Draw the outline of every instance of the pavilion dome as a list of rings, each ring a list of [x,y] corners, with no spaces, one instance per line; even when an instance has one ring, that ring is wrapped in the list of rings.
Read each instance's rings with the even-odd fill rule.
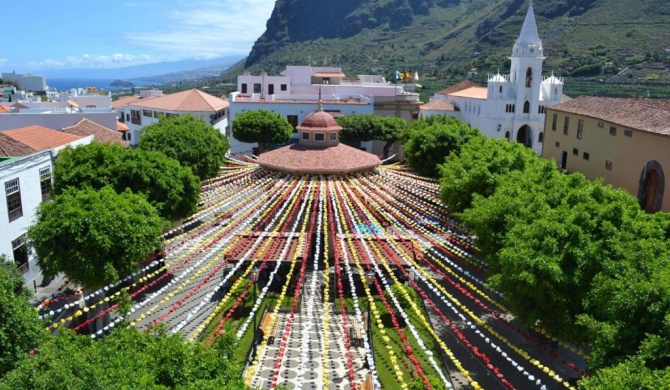
[[[326,112],[321,110],[318,110],[307,115],[301,124],[298,128],[300,130],[341,130],[341,127],[337,123],[333,116]]]

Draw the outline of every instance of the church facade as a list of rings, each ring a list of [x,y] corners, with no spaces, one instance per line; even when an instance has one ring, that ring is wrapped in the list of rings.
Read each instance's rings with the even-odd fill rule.
[[[542,42],[539,35],[532,5],[528,9],[520,34],[512,48],[510,74],[497,74],[490,76],[486,87],[478,86],[471,82],[466,81],[436,93],[427,104],[421,107],[421,116],[442,115],[452,115],[471,125],[478,128],[489,137],[504,138],[522,143],[541,154],[544,138],[545,106],[561,103],[563,99],[563,79],[554,76],[542,77],[544,59]]]

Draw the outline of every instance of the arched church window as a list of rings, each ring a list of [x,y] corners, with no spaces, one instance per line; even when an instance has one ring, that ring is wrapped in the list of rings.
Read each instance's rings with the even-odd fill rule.
[[[510,112],[515,113],[515,104],[512,104],[512,111]]]
[[[505,135],[505,139],[509,140],[510,138],[510,132],[508,131],[506,131]]]
[[[502,93],[503,89],[502,85],[500,86],[499,87],[499,93]]]
[[[542,132],[539,133],[539,137],[538,139],[539,143],[543,143],[544,135],[544,133]]]
[[[523,108],[523,113],[530,113],[530,103],[529,101],[525,101]]]
[[[530,67],[527,69],[526,76],[526,87],[529,88],[531,87],[532,81],[532,70]]]

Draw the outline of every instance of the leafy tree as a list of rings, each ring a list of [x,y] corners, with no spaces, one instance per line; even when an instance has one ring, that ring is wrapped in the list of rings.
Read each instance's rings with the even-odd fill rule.
[[[404,153],[410,165],[422,175],[433,177],[438,177],[438,164],[444,163],[446,156],[452,153],[459,154],[462,146],[471,139],[481,136],[478,130],[474,129],[457,119],[449,116],[434,116],[412,123],[406,137]]]
[[[173,116],[162,118],[158,122],[145,127],[140,139],[139,148],[143,150],[149,150],[161,152],[167,156],[178,160],[182,165],[190,167],[194,174],[203,180],[213,177],[217,174],[224,160],[226,151],[230,148],[228,140],[216,129],[197,117],[189,115]]]
[[[97,190],[110,184],[119,194],[129,188],[135,193],[144,195],[163,217],[169,220],[177,220],[188,216],[195,211],[199,199],[200,189],[198,179],[187,167],[182,167],[177,160],[170,158],[159,152],[128,149],[118,145],[93,142],[93,143],[64,151],[59,154],[54,170],[54,192],[57,196],[70,187],[78,188],[89,187]]]
[[[512,171],[522,171],[538,167],[543,164],[554,164],[548,161],[544,162],[530,149],[518,143],[511,143],[503,139],[479,137],[465,144],[459,154],[451,153],[440,167],[441,200],[448,206],[451,212],[461,212],[471,206],[473,195],[476,194],[487,197],[493,194],[499,182],[507,179],[507,175]]]
[[[77,390],[117,388],[138,389],[245,389],[241,377],[241,367],[232,357],[237,344],[233,334],[229,333],[222,334],[212,345],[197,343],[186,343],[180,335],[170,335],[163,329],[153,332],[141,332],[133,328],[118,328],[104,339],[96,341],[87,336],[82,336],[66,330],[43,345],[33,359],[24,359],[19,366],[0,381],[0,389],[52,389],[56,387]]]
[[[14,263],[9,261],[4,255],[0,255],[0,377],[13,368],[20,359],[28,356],[29,351],[38,346],[46,334],[36,312],[30,305],[29,300],[32,296],[31,292],[25,288],[23,277],[18,271]]]
[[[233,122],[233,135],[238,141],[249,143],[258,143],[258,148],[260,154],[268,149],[271,144],[279,144],[288,142],[291,138],[293,133],[293,127],[288,121],[279,114],[263,110],[258,110],[244,112],[238,115]]]
[[[663,369],[655,370],[646,367],[643,360],[638,357],[634,357],[620,364],[597,371],[593,376],[583,378],[579,383],[579,388],[585,390],[618,390],[625,389],[648,390],[664,389],[670,387],[670,366]]]
[[[148,253],[161,245],[161,235],[164,223],[155,209],[140,195],[136,195],[127,190],[118,195],[111,187],[105,187],[98,191],[88,189],[78,190],[69,188],[49,202],[40,204],[37,217],[37,223],[28,230],[29,243],[38,256],[38,264],[46,278],[64,272],[70,280],[92,289],[99,288],[129,274],[136,269],[137,262],[145,257]]]
[[[401,118],[393,117],[383,117],[373,114],[357,115],[348,115],[337,118],[337,122],[342,128],[340,135],[341,142],[349,143],[362,142],[376,140],[385,141],[384,151],[384,155],[387,155],[389,150],[393,143],[401,139],[408,126],[407,122]]]

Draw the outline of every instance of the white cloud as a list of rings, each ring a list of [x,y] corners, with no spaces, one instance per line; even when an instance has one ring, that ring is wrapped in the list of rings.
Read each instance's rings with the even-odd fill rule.
[[[170,11],[166,16],[165,30],[144,32],[132,31],[123,35],[125,39],[137,46],[171,54],[175,59],[182,58],[209,58],[226,55],[247,55],[254,41],[264,32],[266,22],[270,15],[274,5],[274,0],[256,0],[234,1],[198,1],[182,2],[182,9]]]
[[[87,68],[113,68],[151,63],[162,61],[163,58],[147,55],[137,55],[116,53],[111,55],[94,55],[84,54],[80,56],[69,56],[64,60],[47,59],[40,61],[32,61],[26,64],[27,68],[32,70],[43,69]]]

